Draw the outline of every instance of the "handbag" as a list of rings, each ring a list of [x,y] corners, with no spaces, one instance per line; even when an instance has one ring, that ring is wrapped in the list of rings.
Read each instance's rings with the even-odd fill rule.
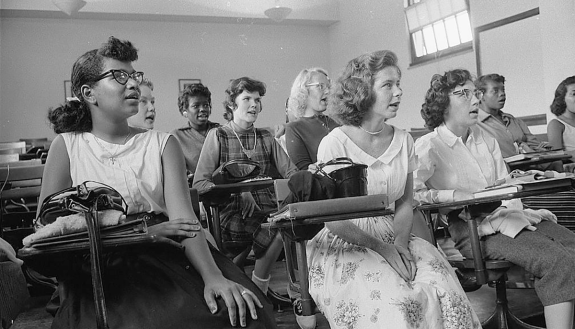
[[[228,161],[223,164],[214,171],[212,175],[212,180],[216,185],[223,184],[228,184],[240,182],[249,179],[259,176],[261,168],[258,162],[252,160],[246,159],[237,159]]]
[[[87,181],[75,187],[68,188],[48,196],[43,202],[36,223],[37,227],[54,222],[57,217],[77,213],[83,213],[87,224],[87,232],[81,232],[38,240],[29,246],[19,250],[18,255],[32,268],[41,273],[55,274],[62,273],[66,267],[66,262],[71,263],[72,255],[89,253],[91,278],[96,312],[96,323],[98,329],[108,329],[108,322],[102,278],[103,247],[115,248],[138,245],[138,249],[143,244],[165,244],[182,248],[178,243],[168,238],[151,235],[147,233],[146,222],[142,219],[136,220],[113,226],[100,229],[99,224],[99,211],[110,209],[120,210],[126,215],[128,207],[122,196],[114,189],[107,185],[91,181]],[[133,228],[140,227],[139,231]]]
[[[86,181],[77,186],[68,188],[54,193],[45,198],[41,206],[35,225],[37,228],[54,222],[58,217],[65,216],[75,213],[83,213],[89,210],[90,207],[94,206],[99,210],[112,209],[122,211],[126,216],[128,209],[127,204],[121,195],[114,189],[106,184],[90,181]]]
[[[325,163],[320,163],[317,168],[316,173],[320,173],[329,178],[335,182],[335,194],[334,198],[342,198],[352,196],[363,196],[367,195],[367,165],[355,163],[349,158],[345,157],[340,157],[331,160]],[[342,167],[327,173],[323,170],[327,167],[336,165],[334,166]]]

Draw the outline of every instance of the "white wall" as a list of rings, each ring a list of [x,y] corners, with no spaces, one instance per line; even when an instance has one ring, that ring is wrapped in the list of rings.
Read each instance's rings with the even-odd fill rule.
[[[84,52],[97,47],[111,35],[132,41],[139,50],[140,59],[133,64],[135,68],[143,71],[155,84],[154,94],[158,113],[156,124],[157,129],[167,131],[185,124],[185,119],[180,116],[177,109],[178,79],[199,78],[212,90],[213,111],[212,120],[223,123],[223,96],[229,79],[247,75],[265,81],[269,90],[263,101],[264,109],[256,125],[262,127],[284,122],[284,105],[294,78],[303,67],[322,66],[329,70],[328,28],[316,26],[233,24],[142,21],[124,21],[2,17],[0,24],[2,74],[0,78],[0,141],[16,140],[20,138],[54,137],[46,122],[47,108],[59,105],[64,99],[63,80],[69,80],[72,64]]]

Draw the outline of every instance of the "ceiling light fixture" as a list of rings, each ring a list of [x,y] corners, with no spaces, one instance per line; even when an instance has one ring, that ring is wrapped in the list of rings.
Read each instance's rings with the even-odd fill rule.
[[[264,14],[268,17],[276,22],[280,22],[284,20],[291,13],[292,9],[288,7],[283,7],[279,5],[278,1],[276,1],[276,5],[273,7],[264,11]]]
[[[52,0],[53,3],[63,12],[70,16],[75,13],[76,13],[82,8],[86,5],[86,2],[82,0]]]

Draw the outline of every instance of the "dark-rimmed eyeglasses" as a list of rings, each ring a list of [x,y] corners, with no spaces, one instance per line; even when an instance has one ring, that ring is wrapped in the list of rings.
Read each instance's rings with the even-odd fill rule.
[[[112,69],[110,70],[105,72],[99,76],[97,77],[95,81],[98,81],[105,78],[110,75],[112,75],[115,81],[122,85],[126,85],[126,84],[130,78],[131,78],[139,84],[143,81],[144,72],[135,72],[131,73],[131,74],[123,70]]]
[[[454,91],[449,94],[450,95],[463,96],[468,100],[472,100],[471,99],[473,95],[478,99],[482,99],[481,98],[483,95],[483,91],[479,89],[472,90],[468,89],[462,89],[460,90]]]
[[[329,84],[328,84],[317,82],[313,83],[309,83],[305,85],[309,87],[313,86],[317,86],[322,91],[330,88]]]

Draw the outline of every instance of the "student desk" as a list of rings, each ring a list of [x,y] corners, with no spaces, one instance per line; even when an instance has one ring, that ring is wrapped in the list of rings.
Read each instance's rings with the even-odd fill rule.
[[[271,229],[277,229],[281,232],[283,237],[286,231],[290,231],[293,227],[319,224],[327,222],[336,221],[375,216],[382,216],[394,213],[389,209],[381,209],[383,210],[363,211],[355,211],[335,215],[321,216],[311,218],[287,221],[282,221],[271,223],[264,223],[261,227],[268,227]],[[293,240],[296,244],[296,258],[298,269],[299,290],[301,294],[302,316],[310,316],[314,314],[312,300],[309,291],[309,285],[306,246],[307,240],[303,239]],[[291,282],[293,279],[291,274],[295,272],[293,268],[288,268],[288,272]],[[284,243],[284,249],[286,249],[286,259],[288,251]],[[289,260],[287,263],[288,267],[291,267]]]
[[[431,212],[436,211],[442,208],[449,208],[453,209],[464,208],[468,209],[471,206],[475,206],[499,201],[532,196],[557,193],[573,189],[572,185],[575,181],[571,179],[571,186],[567,185],[535,190],[523,191],[494,196],[451,202],[428,204],[421,204],[416,208],[424,212],[431,235],[433,238],[433,225],[431,222]],[[483,284],[487,282],[487,274],[485,262],[481,250],[477,227],[479,224],[475,218],[467,221],[469,231],[473,257],[473,264],[478,283]]]
[[[567,154],[559,154],[555,155],[547,155],[535,156],[531,158],[512,162],[508,163],[510,170],[527,168],[533,165],[552,162],[557,161],[561,161],[568,160],[572,158],[572,156]]]

